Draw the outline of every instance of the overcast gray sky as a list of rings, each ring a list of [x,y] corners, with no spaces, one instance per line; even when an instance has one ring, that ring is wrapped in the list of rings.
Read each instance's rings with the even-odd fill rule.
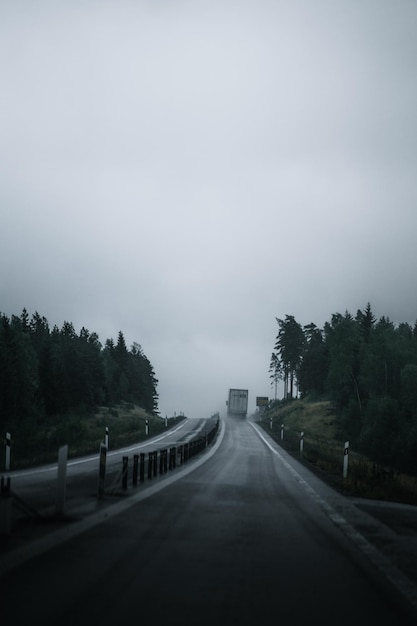
[[[0,268],[0,311],[7,315],[38,311],[59,328],[65,320],[98,333],[102,343],[122,330],[128,345],[138,341],[156,371],[161,415],[182,411],[191,417],[205,417],[225,408],[228,387],[249,388],[251,412],[257,395],[272,397],[268,368],[278,328],[275,318],[293,314],[298,322],[322,325],[336,312],[363,310],[369,300],[375,315],[413,324],[417,318],[416,255],[417,213],[417,3],[413,0],[158,0],[140,1],[0,0]]]

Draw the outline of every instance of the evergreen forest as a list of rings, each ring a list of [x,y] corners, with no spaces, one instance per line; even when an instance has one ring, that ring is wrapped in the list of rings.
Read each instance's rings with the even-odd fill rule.
[[[284,402],[298,396],[313,400],[326,399],[332,402],[341,435],[374,462],[401,472],[417,475],[417,322],[412,326],[407,323],[394,324],[388,317],[375,318],[369,302],[364,310],[358,310],[354,316],[347,311],[343,314],[334,313],[321,329],[313,323],[302,326],[289,314],[283,319],[276,318],[278,331],[269,369],[276,396],[277,383],[281,380],[284,385]]]
[[[65,321],[61,328],[49,326],[47,319],[36,311],[30,318],[25,308],[20,316],[0,314],[0,424],[3,432],[22,430],[28,427],[64,419],[72,413],[91,414],[97,406],[113,406],[123,401],[138,405],[150,414],[156,414],[158,410],[157,381],[151,364],[139,344],[135,343],[128,350],[122,331],[118,333],[117,341],[109,339],[102,345],[97,334],[82,327],[78,334],[72,323]]]

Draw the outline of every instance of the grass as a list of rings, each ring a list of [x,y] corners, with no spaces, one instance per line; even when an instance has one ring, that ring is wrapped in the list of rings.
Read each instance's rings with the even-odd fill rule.
[[[417,505],[417,477],[396,473],[387,468],[377,466],[368,458],[349,447],[349,461],[347,477],[343,477],[344,443],[346,438],[339,429],[337,416],[329,401],[311,402],[304,400],[295,400],[280,405],[266,412],[260,422],[261,426],[287,451],[321,477],[320,478],[345,495],[406,503]],[[303,453],[300,452],[300,432],[304,432],[303,441]],[[283,425],[283,439],[281,439],[281,425]]]
[[[335,415],[329,401],[309,402],[302,400],[295,400],[267,413],[268,419],[273,418],[274,428],[278,427],[280,429],[282,422],[284,425],[284,429],[290,429],[295,432],[308,431],[310,435],[319,439],[336,439],[337,435]]]
[[[98,407],[94,413],[58,416],[44,424],[34,428],[12,434],[11,461],[11,470],[25,468],[57,461],[59,446],[68,445],[68,454],[69,458],[98,453],[100,447],[100,443],[104,441],[107,426],[109,437],[109,449],[115,449],[145,440],[149,436],[153,436],[165,430],[165,418],[150,414],[137,405],[124,403],[111,407]],[[172,427],[184,418],[184,416],[168,418],[168,427]],[[146,432],[146,422],[148,422],[148,436]]]

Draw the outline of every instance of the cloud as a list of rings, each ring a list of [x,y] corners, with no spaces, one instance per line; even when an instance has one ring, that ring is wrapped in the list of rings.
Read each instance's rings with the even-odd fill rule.
[[[37,310],[59,326],[65,319],[98,332],[102,341],[122,330],[128,343],[140,342],[159,379],[161,413],[181,410],[200,417],[223,405],[229,387],[250,386],[251,397],[270,394],[268,367],[276,333],[275,318],[291,314],[301,323],[325,323],[335,311],[355,310],[371,302],[376,314],[414,323],[417,309],[414,293],[416,212],[416,93],[415,74],[417,10],[409,3],[370,2],[366,5],[347,2],[262,2],[151,2],[18,3],[0,5],[0,76],[4,89],[1,120],[0,175],[2,226],[0,233],[0,310],[8,314]]]

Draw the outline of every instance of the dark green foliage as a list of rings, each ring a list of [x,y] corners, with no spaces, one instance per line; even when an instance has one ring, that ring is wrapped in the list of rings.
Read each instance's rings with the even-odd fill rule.
[[[417,365],[413,363],[408,363],[402,368],[400,373],[401,391],[401,399],[404,410],[411,418],[417,418]]]
[[[325,376],[322,374],[328,370],[328,348],[323,339],[323,332],[312,323],[303,327],[305,338],[303,355],[297,372],[299,387],[302,394],[308,390],[311,397],[321,397],[325,391]]]
[[[279,328],[275,346],[276,353],[279,357],[282,367],[284,386],[284,397],[293,398],[294,386],[294,382],[297,370],[301,362],[304,342],[304,334],[301,325],[297,322],[293,316],[286,315],[284,320],[276,318]]]
[[[90,333],[84,326],[78,335],[72,323],[65,321],[61,329],[56,326],[51,331],[46,318],[35,312],[30,320],[25,308],[20,317],[0,315],[0,422],[3,432],[14,429],[18,426],[28,428],[28,423],[49,420],[62,421],[63,417],[75,411],[90,412],[98,405],[117,403],[123,401],[138,404],[150,413],[157,413],[157,382],[151,365],[138,344],[134,343],[131,350],[127,349],[123,333],[119,332],[116,347],[112,339],[108,339],[103,348],[96,333]]]
[[[370,456],[375,463],[388,466],[397,470],[417,474],[417,321],[413,327],[407,323],[393,324],[386,316],[376,320],[369,302],[363,311],[358,310],[354,318],[349,312],[332,314],[330,321],[325,323],[322,331],[312,323],[302,329],[303,339],[293,332],[299,326],[290,315],[283,321],[278,319],[279,331],[270,367],[271,379],[277,371],[284,380],[291,366],[301,395],[316,399],[325,397],[331,400],[337,412],[339,432],[361,451]],[[295,356],[290,361],[285,350],[289,344],[293,348]],[[285,393],[285,398],[293,395]]]
[[[18,423],[29,416],[32,411],[32,405],[39,383],[36,354],[30,339],[29,333],[25,332],[19,319],[13,316],[11,320],[4,317],[0,317],[0,415],[7,414],[12,422]]]
[[[329,364],[326,379],[326,388],[332,400],[339,406],[345,406],[353,396],[361,409],[362,396],[359,384],[359,356],[361,339],[359,325],[347,311],[344,316],[337,314],[332,315],[331,323],[325,323],[325,335],[329,353]]]
[[[270,366],[269,370],[271,382],[274,386],[274,400],[277,401],[277,388],[279,380],[282,380],[283,377],[282,372],[282,366],[278,356],[276,353],[272,353],[271,358]]]

